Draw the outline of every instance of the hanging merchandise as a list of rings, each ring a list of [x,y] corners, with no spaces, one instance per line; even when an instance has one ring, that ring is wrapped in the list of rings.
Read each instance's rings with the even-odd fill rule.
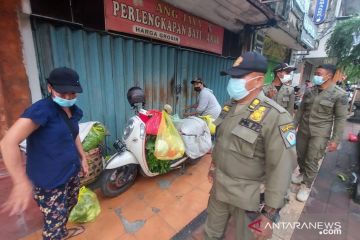
[[[74,208],[72,210],[69,217],[69,221],[76,223],[84,223],[92,221],[100,214],[101,210],[97,197],[95,193],[89,189],[85,187],[81,187],[80,191],[79,192],[78,201]]]
[[[185,147],[182,139],[180,135],[174,125],[169,114],[162,110],[162,115],[160,124],[155,144],[155,150],[154,154],[157,159],[162,160],[173,160],[179,158],[183,156],[185,151]]]

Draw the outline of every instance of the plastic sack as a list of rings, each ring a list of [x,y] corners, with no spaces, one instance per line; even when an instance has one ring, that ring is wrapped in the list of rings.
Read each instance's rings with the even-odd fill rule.
[[[184,142],[185,146],[185,151],[188,156],[193,159],[199,158],[204,155],[211,150],[212,144],[210,132],[206,122],[199,118],[193,116],[183,119],[181,130],[181,136]]]
[[[84,151],[87,152],[99,146],[100,143],[102,143],[105,137],[107,132],[105,126],[100,123],[95,123],[92,127],[90,131],[82,143]]]
[[[97,197],[95,193],[89,189],[83,186],[80,190],[78,198],[78,202],[72,210],[69,217],[69,221],[76,223],[84,223],[92,221],[100,214],[101,210]]]
[[[171,118],[173,122],[174,125],[178,131],[181,129],[181,126],[183,122],[183,119],[180,118],[178,114],[174,114],[176,115],[172,115]]]
[[[198,116],[205,121],[210,131],[210,134],[213,135],[215,134],[216,130],[216,126],[213,122],[213,120],[211,116],[210,115],[207,115],[203,116]]]
[[[149,135],[157,135],[158,133],[158,129],[160,125],[162,114],[162,112],[157,110],[148,110],[147,113],[153,116],[146,122],[146,133]]]
[[[157,137],[156,138],[155,146],[155,150],[154,154],[157,159],[162,160],[173,160],[179,158],[183,156],[185,151],[185,146],[183,141],[180,135],[174,125],[172,121],[170,116],[164,111],[162,111],[162,115]]]

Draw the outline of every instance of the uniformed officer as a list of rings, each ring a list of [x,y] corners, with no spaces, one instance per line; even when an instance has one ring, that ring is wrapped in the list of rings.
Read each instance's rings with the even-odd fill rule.
[[[295,94],[294,89],[291,85],[287,84],[292,79],[291,72],[297,69],[290,66],[286,63],[281,63],[274,68],[274,73],[275,77],[272,83],[264,86],[263,90],[266,96],[272,99],[287,110],[292,116],[294,112],[294,106]]]
[[[300,170],[300,174],[292,179],[293,183],[302,183],[296,198],[300,201],[305,202],[310,194],[310,189],[318,171],[318,161],[324,156],[326,149],[329,151],[336,151],[338,145],[341,141],[347,114],[347,97],[345,91],[333,83],[332,79],[336,71],[335,65],[325,64],[320,66],[316,70],[312,81],[314,85],[312,88],[305,92],[301,105],[295,116],[295,126],[298,126],[297,139],[297,146],[298,162]]]
[[[296,162],[295,139],[295,129],[292,122],[292,118],[286,110],[275,102],[265,96],[262,90],[264,82],[264,76],[267,70],[267,59],[256,52],[247,52],[237,59],[231,68],[221,73],[231,76],[227,86],[227,90],[233,102],[230,106],[225,106],[215,123],[217,127],[215,144],[212,156],[213,160],[209,172],[209,178],[213,183],[207,210],[208,214],[205,226],[205,239],[219,239],[223,236],[230,214],[236,221],[236,238],[243,240],[256,238],[266,239],[271,237],[272,231],[269,227],[265,228],[266,224],[276,220],[278,211],[285,203],[284,198],[290,183],[291,174]],[[260,183],[265,183],[265,205],[261,215],[259,211],[260,195]],[[260,226],[255,225],[257,230],[252,230],[247,226],[255,219],[260,222]],[[255,218],[249,218],[255,214]]]

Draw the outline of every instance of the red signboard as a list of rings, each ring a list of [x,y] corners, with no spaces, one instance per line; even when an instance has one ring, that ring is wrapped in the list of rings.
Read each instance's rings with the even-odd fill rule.
[[[221,54],[223,41],[224,29],[218,26],[193,15],[187,13],[159,0],[105,0],[105,26],[107,30],[122,32],[143,36],[180,45],[204,50]]]

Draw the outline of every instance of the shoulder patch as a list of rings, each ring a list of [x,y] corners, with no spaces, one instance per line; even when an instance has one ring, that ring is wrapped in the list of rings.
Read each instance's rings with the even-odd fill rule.
[[[290,148],[296,145],[296,130],[293,124],[291,123],[287,123],[289,124],[280,125],[279,127],[280,133],[285,144],[286,148]]]
[[[344,95],[342,96],[340,102],[341,100],[341,104],[346,105],[348,104],[348,99],[347,95]]]

